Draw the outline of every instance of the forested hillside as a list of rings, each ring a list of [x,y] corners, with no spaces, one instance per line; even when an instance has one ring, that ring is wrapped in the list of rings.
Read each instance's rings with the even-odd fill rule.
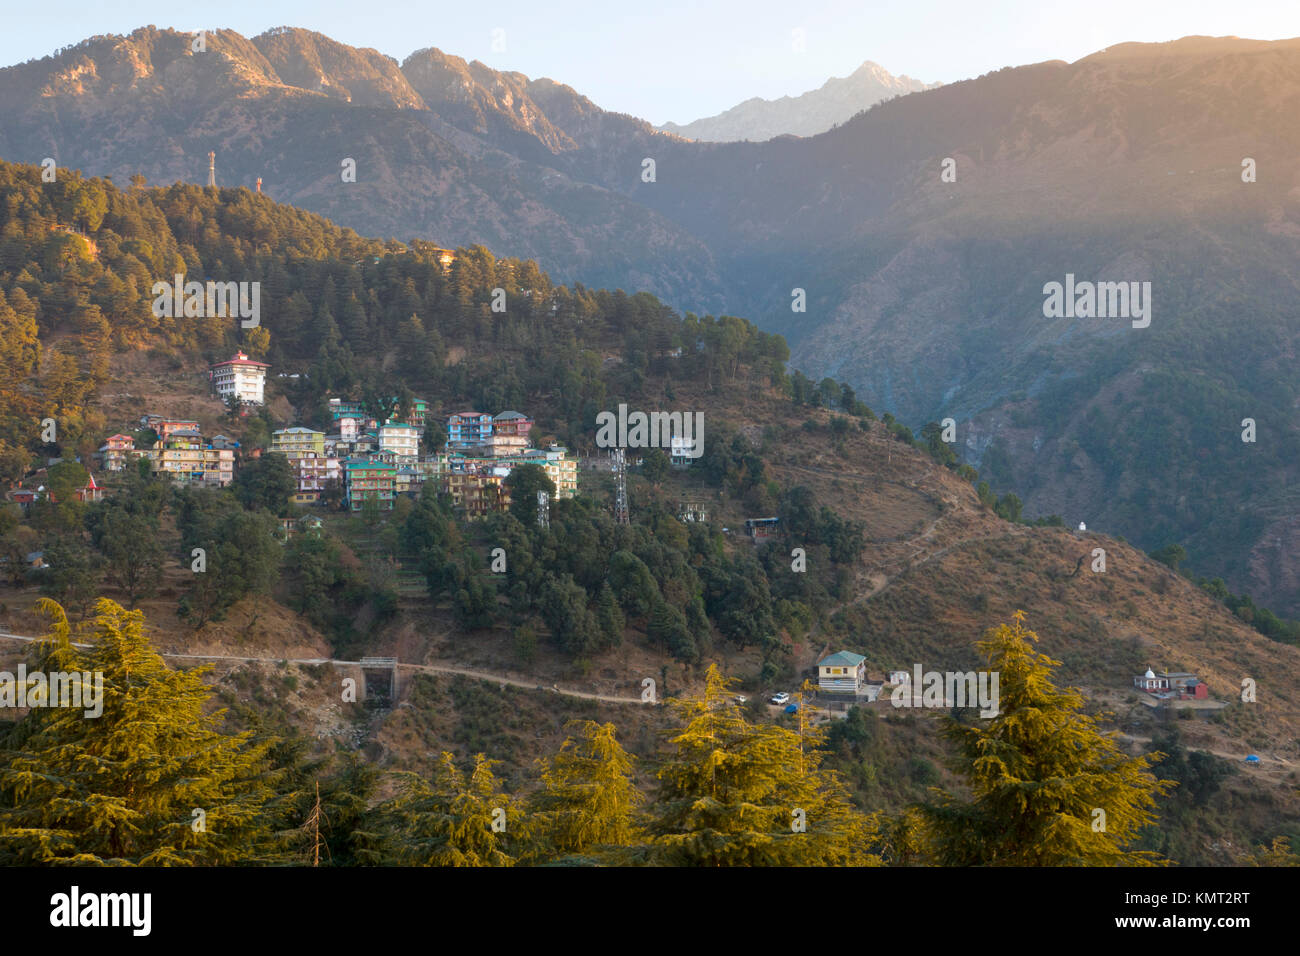
[[[109,682],[145,681],[149,705],[92,729],[38,709],[11,728],[0,768],[0,850],[13,862],[65,862],[81,852],[106,862],[248,862],[299,859],[318,781],[334,862],[870,863],[973,862],[925,788],[939,782],[962,804],[980,784],[926,715],[860,714],[829,731],[767,709],[760,697],[781,685],[795,689],[823,650],[858,649],[878,672],[915,660],[975,667],[1029,642],[1014,612],[1025,608],[1066,679],[1094,696],[1033,698],[1044,687],[1026,671],[1026,708],[1051,707],[1110,775],[1069,805],[1087,832],[1051,851],[1036,837],[1018,849],[990,842],[990,862],[1143,862],[1155,850],[1185,862],[1249,862],[1286,829],[1294,779],[1296,648],[1254,632],[1190,582],[1114,539],[1025,524],[1015,495],[994,496],[929,426],[919,438],[889,415],[879,419],[845,384],[788,371],[786,342],[737,317],[680,315],[653,297],[554,285],[535,264],[461,247],[448,267],[433,244],[372,241],[245,189],[119,186],[61,170],[57,183],[42,183],[40,167],[0,164],[0,321],[4,328],[4,481],[11,484],[57,456],[38,480],[56,494],[0,517],[6,574],[1,623],[16,634],[53,634],[37,660],[103,669]],[[652,448],[629,474],[630,523],[615,521],[609,473],[582,472],[578,497],[552,501],[547,527],[534,520],[537,473],[518,468],[516,507],[469,522],[430,486],[384,515],[310,509],[324,520],[318,533],[284,533],[292,485],[280,455],[253,456],[275,427],[329,424],[323,400],[335,395],[373,404],[425,398],[433,444],[446,414],[469,407],[527,409],[540,440],[595,454],[596,414],[618,406],[701,411],[707,424],[703,457],[679,471]],[[1150,653],[1198,668],[1229,701],[1244,669],[1268,689],[1256,707],[1230,706],[1219,720],[1196,720],[1194,744],[1216,774],[1196,798],[1224,810],[1217,827],[1233,849],[1206,850],[1199,820],[1149,775],[1153,715],[1125,714],[1126,744],[1103,738],[1101,709]],[[244,441],[244,460],[230,490],[180,489],[143,470],[103,476],[106,501],[76,501],[95,447],[147,411],[195,417]],[[288,664],[287,658],[352,661],[381,653],[413,666],[515,674],[511,692],[420,672],[388,710],[341,699],[331,664]],[[156,317],[150,287],[173,276],[262,283],[262,321]],[[245,417],[209,397],[205,366],[239,346],[272,364],[266,407]],[[145,820],[140,836],[95,826],[105,811],[94,801],[60,802],[100,786],[63,760],[71,744],[132,768],[104,792],[107,803]],[[580,681],[601,699],[600,721],[563,733],[542,686]],[[210,702],[198,677],[151,657],[158,649],[249,660],[221,676]],[[1271,776],[1235,781],[1213,761],[1248,745],[1266,752]],[[738,762],[734,781],[705,785],[706,741],[723,738]],[[223,839],[206,841],[188,827],[195,800],[223,805]],[[1088,813],[1102,792],[1128,807],[1109,836],[1089,835]],[[227,755],[211,777],[193,778],[186,756],[197,742]],[[761,547],[737,532],[746,517],[779,515],[780,531]],[[649,676],[671,700],[666,710],[633,704]],[[577,832],[594,781],[603,811],[598,830]],[[985,833],[999,829],[999,802],[967,807]],[[809,841],[788,840],[790,806],[807,810]],[[1094,545],[1112,554],[1109,573],[1078,570]],[[135,720],[162,729],[155,755],[139,744]],[[507,838],[476,824],[503,808]],[[727,677],[741,679],[748,706],[733,709]],[[709,520],[682,521],[685,501],[709,512]],[[60,780],[32,778],[42,764],[62,767]],[[534,725],[513,719],[525,707],[548,715]],[[29,570],[26,555],[41,551],[51,566]],[[193,548],[206,550],[206,570],[193,571]],[[720,805],[701,818],[698,801],[706,794]],[[444,829],[448,813],[475,826]]]
[[[1294,302],[1297,289],[1296,128],[1283,121],[1300,101],[1300,44],[1218,37],[1113,46],[1076,61],[1018,65],[881,103],[819,136],[750,143],[695,143],[602,108],[558,79],[528,78],[426,47],[401,62],[306,30],[283,28],[250,38],[214,30],[197,53],[188,34],[143,27],[127,36],[100,36],[0,72],[0,157],[158,182],[203,180],[208,150],[217,150],[217,183],[252,185],[261,176],[269,194],[373,235],[421,236],[535,259],[564,282],[653,292],[680,311],[728,310],[786,337],[799,367],[849,383],[866,402],[913,427],[951,416],[960,423],[961,457],[985,473],[998,493],[1016,492],[1031,516],[1059,515],[1124,535],[1148,550],[1183,547],[1189,567],[1292,618],[1300,614],[1300,523],[1294,518],[1297,451]],[[1155,311],[1148,329],[1106,319],[1045,318],[1042,287],[1068,274],[1083,280],[1151,281]],[[1239,441],[1245,417],[1257,422],[1257,441]],[[340,177],[347,159],[356,163],[356,182]],[[341,328],[347,296],[330,307]]]

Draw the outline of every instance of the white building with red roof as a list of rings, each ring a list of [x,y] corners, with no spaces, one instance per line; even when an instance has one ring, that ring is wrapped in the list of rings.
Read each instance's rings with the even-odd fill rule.
[[[270,365],[252,360],[240,350],[230,360],[210,365],[210,378],[217,395],[227,402],[231,395],[236,395],[244,404],[257,405],[264,405],[264,382]]]

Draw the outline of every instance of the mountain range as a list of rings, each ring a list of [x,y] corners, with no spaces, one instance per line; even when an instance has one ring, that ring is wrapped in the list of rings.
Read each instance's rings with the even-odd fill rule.
[[[681,125],[669,122],[657,127],[662,131],[698,141],[726,142],[743,140],[764,141],[783,135],[811,136],[827,131],[880,101],[914,92],[939,87],[939,83],[928,84],[904,75],[892,75],[878,64],[868,60],[846,78],[832,77],[819,88],[794,97],[786,96],[771,100],[754,97],[718,114]]]
[[[882,102],[821,135],[756,142],[697,143],[601,108],[562,83],[499,71],[428,48],[401,62],[303,30],[276,30],[251,39],[220,30],[196,54],[189,35],[146,27],[126,37],[104,36],[0,72],[0,158],[33,163],[47,157],[92,174],[204,182],[208,150],[216,150],[218,183],[253,186],[366,234],[490,246],[497,254],[533,258],[559,280],[653,292],[681,309],[744,315],[789,339],[795,366],[852,383],[861,399],[910,423],[954,418],[960,451],[999,490],[1016,490],[1030,515],[1054,513],[1127,537],[1145,549],[1183,544],[1192,567],[1293,616],[1300,614],[1299,389],[1295,376],[1300,184],[1297,169],[1300,42],[1193,37],[1161,44],[1121,44],[1077,61],[1028,64]],[[1077,280],[1151,283],[1151,324],[1137,329],[1126,319],[1044,316],[1045,286]],[[356,183],[339,175],[347,159],[356,161]]]

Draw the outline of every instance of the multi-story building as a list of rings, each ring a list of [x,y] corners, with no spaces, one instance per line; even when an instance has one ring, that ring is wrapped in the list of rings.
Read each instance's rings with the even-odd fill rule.
[[[346,499],[349,510],[356,512],[361,510],[366,500],[375,499],[381,509],[391,510],[394,502],[397,465],[373,455],[351,457],[344,462]]]
[[[214,389],[223,402],[236,395],[244,404],[259,405],[264,404],[264,385],[268,364],[252,360],[240,350],[228,361],[213,364],[210,368],[210,378]]]
[[[378,423],[366,410],[362,402],[332,398],[328,402],[332,420],[337,423],[341,423],[346,419],[353,419],[354,425],[340,425],[340,431],[345,433],[350,429],[374,428]],[[412,425],[420,429],[424,427],[428,411],[428,403],[425,399],[413,398],[406,416],[399,418],[395,416],[389,419],[387,423]]]
[[[289,460],[295,475],[295,492],[292,499],[297,503],[311,503],[319,500],[328,483],[332,481],[342,482],[342,464],[337,457],[308,453]]]
[[[134,437],[121,434],[115,434],[107,438],[105,443],[98,452],[103,470],[116,472],[124,470],[127,460],[135,449]]]
[[[510,410],[494,416],[492,422],[492,435],[509,435],[527,438],[534,422],[526,416],[516,411]]]
[[[233,448],[219,448],[209,445],[204,448],[204,468],[203,481],[208,484],[215,484],[222,487],[228,485],[233,481],[235,452]]]
[[[332,418],[336,422],[344,418],[358,419],[363,421],[367,418],[361,402],[344,400],[339,398],[330,398],[328,403]]]
[[[165,438],[159,440],[147,455],[153,471],[171,481],[224,487],[233,481],[235,451],[230,448],[217,448],[203,440],[197,430],[183,429],[171,433]]]
[[[325,457],[325,434],[305,427],[292,427],[273,432],[270,451],[282,453],[291,460],[310,454],[319,457]]]
[[[420,491],[423,480],[423,475],[415,465],[409,464],[398,465],[396,472],[394,490],[397,495],[414,495]]]
[[[570,456],[566,448],[556,445],[551,445],[544,451],[545,461],[542,465],[556,489],[556,498],[573,498],[578,494],[578,462],[576,456]]]
[[[154,448],[156,454],[151,457],[153,471],[175,482],[192,482],[202,481],[204,472],[204,445],[199,431],[192,429],[183,429],[172,432],[165,438],[160,438]]]
[[[345,441],[354,441],[365,429],[365,420],[362,418],[349,416],[345,416],[335,420],[340,430],[339,434],[341,439]]]
[[[428,405],[427,400],[416,398],[412,400],[410,409],[405,418],[401,420],[406,424],[414,426],[422,430],[426,422],[428,410]]]
[[[578,481],[578,461],[561,446],[552,445],[547,449],[528,449],[519,454],[501,458],[468,455],[457,452],[446,452],[419,464],[438,480],[440,492],[450,496],[454,505],[464,508],[471,516],[505,508],[510,502],[508,489],[502,484],[517,465],[531,464],[542,468],[555,486],[555,499],[576,497]]]
[[[199,431],[201,427],[198,421],[169,419],[162,416],[149,414],[141,417],[140,422],[141,426],[153,430],[161,438],[167,438],[173,431],[184,430]]]
[[[528,438],[522,435],[500,434],[492,434],[481,441],[478,445],[465,447],[465,452],[471,455],[494,458],[516,456],[525,452],[529,447]]]
[[[451,415],[448,420],[447,432],[448,436],[447,445],[448,449],[465,449],[481,445],[485,439],[492,435],[493,421],[491,414],[470,411]]]
[[[451,497],[453,505],[464,510],[469,517],[474,518],[483,516],[490,512],[505,509],[509,504],[509,494],[503,483],[510,470],[500,466],[484,466],[480,467],[448,471],[443,477],[442,491]]]
[[[376,434],[380,451],[391,453],[398,464],[412,464],[418,459],[421,430],[414,425],[390,423],[377,427]]]

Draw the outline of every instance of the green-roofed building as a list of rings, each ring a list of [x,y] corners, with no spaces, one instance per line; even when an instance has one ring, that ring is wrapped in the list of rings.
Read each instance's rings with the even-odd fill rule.
[[[865,657],[848,651],[841,651],[827,656],[818,662],[818,684],[821,691],[838,694],[857,694],[866,684]]]

